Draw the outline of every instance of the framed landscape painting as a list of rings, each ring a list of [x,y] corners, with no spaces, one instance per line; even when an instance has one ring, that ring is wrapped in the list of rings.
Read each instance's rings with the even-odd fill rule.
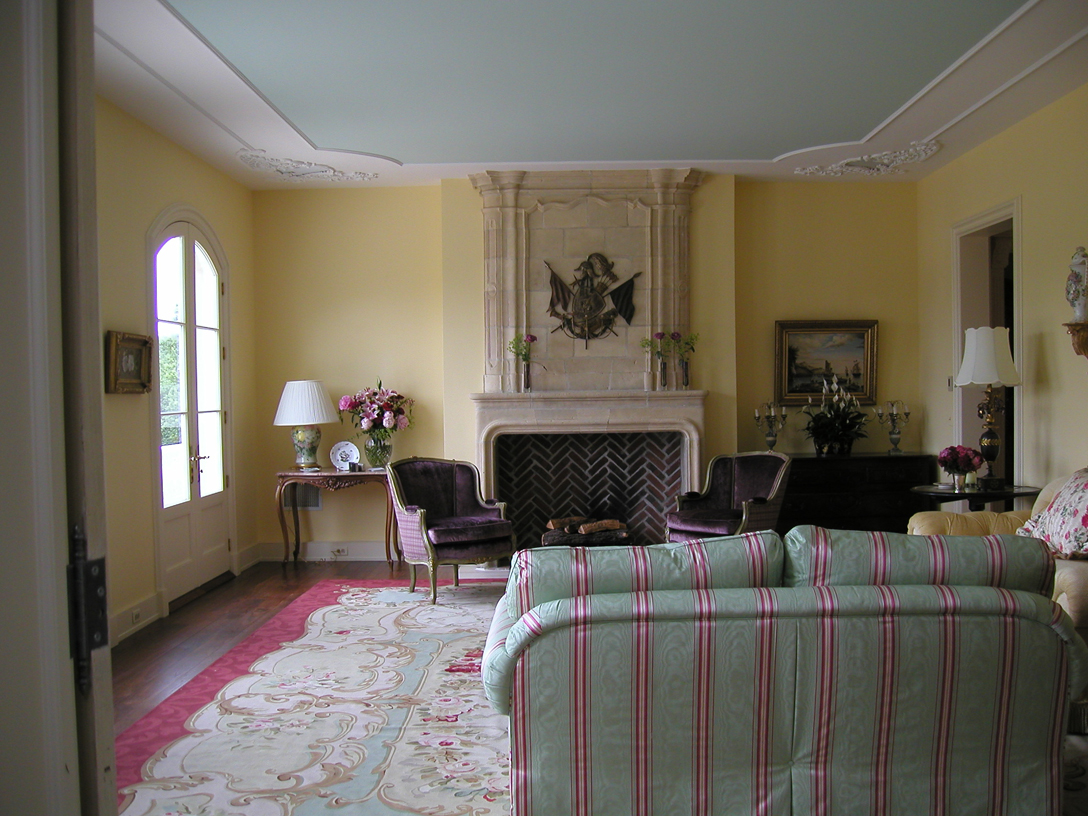
[[[861,404],[876,404],[877,320],[820,320],[815,321],[776,321],[775,382],[775,401],[781,404],[796,405],[806,404],[809,398],[818,403],[825,381],[829,387],[834,377],[840,386],[855,396]]]

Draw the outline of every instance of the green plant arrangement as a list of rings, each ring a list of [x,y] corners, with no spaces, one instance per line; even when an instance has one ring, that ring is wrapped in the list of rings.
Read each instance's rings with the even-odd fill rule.
[[[806,437],[812,439],[817,455],[849,455],[855,439],[868,437],[864,427],[870,417],[861,411],[857,398],[839,386],[838,377],[834,377],[829,385],[825,380],[819,409],[811,401],[801,409],[809,418],[805,428]]]
[[[532,344],[537,342],[537,336],[530,334],[522,336],[518,336],[509,341],[508,346],[509,351],[522,363],[522,391],[531,392],[531,356]],[[537,363],[544,370],[548,370],[543,364]]]
[[[680,371],[680,384],[683,389],[687,389],[690,383],[689,356],[694,353],[699,337],[698,333],[692,333],[684,336],[677,332],[671,332],[670,337],[677,359]]]

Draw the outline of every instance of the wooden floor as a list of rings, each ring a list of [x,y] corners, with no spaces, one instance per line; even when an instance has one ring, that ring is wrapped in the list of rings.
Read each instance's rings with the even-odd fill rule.
[[[408,582],[408,569],[403,563],[391,568],[384,562],[302,562],[285,566],[277,562],[261,562],[233,579],[196,598],[164,619],[157,620],[121,642],[112,650],[115,734],[122,732],[223,654],[247,637],[293,600],[319,581],[329,579],[367,579],[398,578]],[[452,577],[451,567],[441,567],[440,578]],[[427,586],[425,566],[420,572],[420,585]]]

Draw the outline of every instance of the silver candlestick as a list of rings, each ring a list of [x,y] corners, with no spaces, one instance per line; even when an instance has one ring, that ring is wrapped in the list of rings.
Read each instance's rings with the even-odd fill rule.
[[[899,400],[894,400],[878,405],[875,409],[876,416],[880,424],[889,424],[889,439],[893,447],[887,452],[891,455],[898,455],[904,453],[898,446],[901,439],[901,430],[909,421],[910,414],[909,405]]]
[[[787,414],[785,406],[772,403],[764,403],[755,409],[755,421],[757,426],[764,434],[768,450],[773,450],[776,443],[778,433],[787,421]]]

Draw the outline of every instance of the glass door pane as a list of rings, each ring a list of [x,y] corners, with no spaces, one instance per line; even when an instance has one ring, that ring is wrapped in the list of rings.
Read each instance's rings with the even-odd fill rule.
[[[160,458],[162,482],[163,506],[168,507],[190,500],[189,446],[189,434],[187,418],[186,360],[183,325],[161,320],[158,325],[161,454]]]
[[[200,497],[207,496],[224,490],[222,431],[221,412],[201,412],[198,416],[198,434],[199,472],[198,476]]]

